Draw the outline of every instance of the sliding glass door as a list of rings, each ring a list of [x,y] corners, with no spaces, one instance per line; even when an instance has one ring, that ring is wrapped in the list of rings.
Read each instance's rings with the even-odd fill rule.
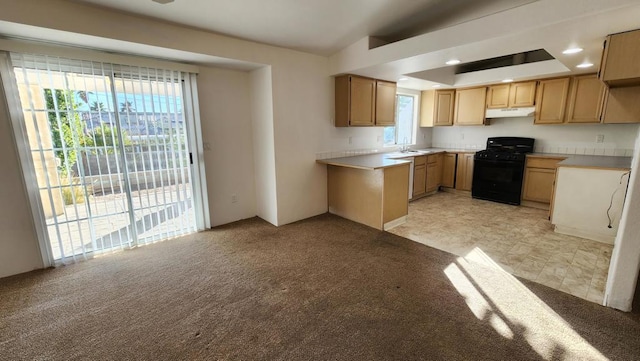
[[[51,258],[61,261],[90,256],[99,252],[130,247],[196,231],[197,226],[194,204],[203,200],[194,200],[193,185],[200,179],[192,177],[193,132],[186,112],[184,74],[180,72],[32,55],[10,54],[23,117],[24,141],[28,143],[32,168],[37,183],[40,207],[45,221]]]

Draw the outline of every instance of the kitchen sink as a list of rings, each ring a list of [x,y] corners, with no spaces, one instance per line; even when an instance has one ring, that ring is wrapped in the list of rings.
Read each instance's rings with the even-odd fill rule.
[[[390,153],[385,153],[385,158],[396,159],[414,157],[429,154],[436,153],[436,151],[430,150],[407,150],[409,151],[402,152],[402,151]]]

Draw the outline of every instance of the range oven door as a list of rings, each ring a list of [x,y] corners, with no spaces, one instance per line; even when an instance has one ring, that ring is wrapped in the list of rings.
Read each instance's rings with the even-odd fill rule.
[[[524,161],[489,160],[487,159],[474,159],[474,171],[472,187],[472,197],[482,199],[517,205],[521,204],[520,203],[524,171]]]

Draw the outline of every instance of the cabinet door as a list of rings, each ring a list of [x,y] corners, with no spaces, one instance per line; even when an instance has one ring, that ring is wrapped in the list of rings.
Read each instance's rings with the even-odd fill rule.
[[[434,191],[438,189],[439,183],[438,177],[440,173],[438,170],[438,164],[436,163],[429,163],[431,164],[427,164],[426,175],[426,192],[430,192]]]
[[[445,153],[443,157],[441,184],[444,188],[445,187],[453,188],[455,184],[454,183],[455,179],[456,167],[457,154],[453,153]]]
[[[376,106],[375,115],[375,125],[393,126],[395,123],[395,112],[396,92],[397,88],[395,83],[380,81],[376,81],[376,93],[375,102]]]
[[[550,204],[553,190],[553,185],[555,178],[556,169],[530,168],[526,168],[524,176],[524,187],[522,199],[525,200],[546,203]]]
[[[509,94],[509,107],[529,107],[533,106],[535,102],[536,88],[537,81],[528,82],[516,83],[511,84]]]
[[[565,110],[567,101],[570,78],[562,78],[545,80],[541,80],[538,86],[536,100],[536,110],[534,124],[556,124],[563,123],[564,121]]]
[[[458,190],[471,191],[473,178],[474,154],[470,153],[471,154],[460,154],[459,156],[456,175],[456,189]]]
[[[501,84],[499,85],[493,85],[488,88],[487,99],[487,108],[491,109],[496,108],[507,108],[509,104],[509,98],[510,84]]]
[[[442,153],[441,153],[437,155],[436,170],[436,175],[437,187],[439,187],[442,183],[443,163],[444,154]]]
[[[640,86],[636,86],[632,87],[610,88],[606,96],[605,105],[603,113],[603,123],[611,124],[618,123],[640,123]]]
[[[569,100],[569,105],[567,113],[567,123],[599,123],[601,117],[604,98],[606,88],[604,84],[598,79],[596,74],[577,76],[573,78]]]
[[[413,195],[413,199],[414,198],[423,194],[426,192],[426,165],[418,165],[414,167]]]
[[[350,91],[350,126],[370,126],[374,125],[375,101],[375,80],[371,79],[352,76],[351,78]]]
[[[486,86],[481,88],[477,88],[457,90],[456,95],[454,119],[454,123],[458,125],[483,125],[485,120],[486,108],[486,94],[487,90]]]
[[[454,104],[455,90],[439,90],[435,92],[434,125],[439,126],[448,126],[453,124]]]
[[[610,85],[618,85],[616,86],[637,84],[640,80],[640,64],[637,60],[640,56],[640,31],[636,30],[612,35],[607,38],[601,66],[600,76],[601,80]]]

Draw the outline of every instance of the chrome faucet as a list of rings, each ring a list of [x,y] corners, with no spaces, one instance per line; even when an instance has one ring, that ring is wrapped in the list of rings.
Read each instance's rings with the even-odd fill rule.
[[[400,152],[408,152],[410,151],[410,147],[408,143],[407,137],[404,137],[404,141],[402,146],[400,148]]]

